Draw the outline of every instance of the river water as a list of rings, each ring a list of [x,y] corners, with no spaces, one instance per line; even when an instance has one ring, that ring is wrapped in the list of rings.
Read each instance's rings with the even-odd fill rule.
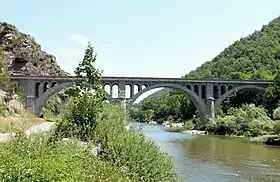
[[[166,152],[173,157],[175,166],[179,170],[179,174],[181,181],[188,182],[245,182],[249,181],[260,182],[273,181],[280,182],[280,147],[271,146],[249,143],[241,139],[234,139],[225,137],[206,135],[190,135],[172,132],[166,132],[163,126],[159,125],[152,125],[144,124],[143,129],[146,136],[152,138],[164,152]]]

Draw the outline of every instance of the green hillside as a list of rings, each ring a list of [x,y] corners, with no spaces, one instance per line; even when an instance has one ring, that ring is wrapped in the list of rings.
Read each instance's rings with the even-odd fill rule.
[[[202,77],[225,79],[260,79],[273,80],[280,77],[279,75],[280,69],[280,16],[270,22],[268,25],[263,26],[261,30],[255,32],[250,35],[235,42],[223,51],[211,61],[206,62],[196,69],[185,75],[188,78],[204,78]],[[191,106],[187,97],[183,98],[182,93],[179,100],[178,96],[174,96],[175,90],[173,94],[168,93],[157,97],[157,102],[149,98],[136,105],[133,111],[133,116],[145,115],[145,113],[150,113],[148,118],[155,119],[160,118],[164,120],[172,117],[176,120],[180,115],[184,120],[189,119],[195,114],[193,108],[186,109],[185,106],[194,107],[191,103]],[[224,111],[231,107],[241,106],[242,103],[254,103],[257,105],[264,105],[270,114],[277,105],[280,94],[274,94],[280,90],[277,88],[273,88],[264,96],[260,96],[248,91],[239,93],[234,98],[230,98],[230,104],[223,106]],[[173,108],[171,113],[169,111],[170,107],[166,103],[167,99],[169,103],[176,103],[176,108],[184,108],[184,110],[178,109],[175,113]],[[158,109],[164,110],[165,115]],[[160,116],[156,115],[160,112]]]
[[[256,31],[250,35],[235,42],[223,51],[211,61],[206,62],[199,67],[187,74],[186,77],[191,78],[212,77],[216,78],[243,79],[265,79],[272,80],[280,70],[280,16],[270,22],[268,25],[263,26],[260,31]]]

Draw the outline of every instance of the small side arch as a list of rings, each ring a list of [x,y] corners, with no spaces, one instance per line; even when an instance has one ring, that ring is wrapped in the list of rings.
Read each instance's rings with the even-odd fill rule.
[[[50,88],[41,96],[36,100],[35,105],[35,116],[39,117],[42,110],[45,105],[46,102],[50,97],[59,92],[66,87],[70,87],[73,86],[73,82],[66,82],[53,86],[55,87]],[[111,103],[114,101],[106,91],[105,93],[107,97],[109,102]]]
[[[233,88],[229,90],[224,94],[216,101],[214,107],[216,112],[217,109],[225,99],[229,97],[232,93],[237,92],[244,90],[249,90],[259,93],[264,93],[266,89],[265,87],[254,85],[244,85],[240,86]]]
[[[156,84],[143,89],[133,96],[128,104],[129,108],[135,102],[137,98],[146,92],[150,90],[163,87],[166,88],[172,88],[177,90],[182,91],[188,94],[189,95],[191,100],[194,104],[198,110],[202,124],[205,125],[205,117],[207,113],[207,108],[203,100],[193,91],[183,86],[177,84],[165,83],[159,83],[161,84]]]

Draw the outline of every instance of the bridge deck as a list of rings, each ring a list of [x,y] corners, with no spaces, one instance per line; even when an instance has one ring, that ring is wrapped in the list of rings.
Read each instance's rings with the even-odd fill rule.
[[[102,76],[101,78],[103,82],[110,81],[116,81],[137,82],[178,82],[193,83],[197,82],[218,83],[228,83],[235,84],[233,83],[242,84],[269,84],[274,83],[274,81],[260,80],[239,80],[221,79],[205,78],[197,79],[177,78],[170,78],[150,77],[120,77],[106,76]],[[31,76],[13,75],[12,74],[11,79],[22,80],[30,79],[31,80],[46,80],[57,81],[55,80],[64,81],[72,81],[81,79],[74,76]]]

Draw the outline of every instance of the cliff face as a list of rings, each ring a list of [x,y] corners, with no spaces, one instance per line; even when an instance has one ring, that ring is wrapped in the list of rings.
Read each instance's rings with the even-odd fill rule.
[[[59,76],[64,76],[69,74],[62,70],[57,64],[56,59],[53,55],[49,54],[42,50],[40,45],[29,35],[22,33],[13,25],[4,22],[0,22],[0,50],[2,53],[3,59],[8,65],[8,67],[13,75],[17,74],[26,75],[41,75],[48,76],[46,75]]]

